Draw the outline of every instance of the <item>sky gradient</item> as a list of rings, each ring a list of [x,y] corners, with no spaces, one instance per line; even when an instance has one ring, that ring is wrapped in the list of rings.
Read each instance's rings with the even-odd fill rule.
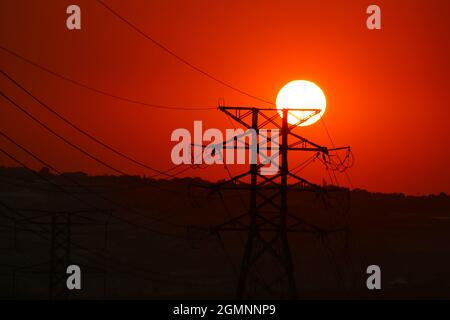
[[[349,172],[354,187],[383,192],[403,192],[409,194],[450,193],[449,148],[450,102],[450,42],[448,37],[450,14],[450,1],[376,1],[382,12],[382,31],[371,31],[366,28],[366,9],[372,2],[355,0],[338,1],[131,1],[107,0],[108,5],[141,29],[188,61],[218,78],[259,97],[274,102],[279,89],[290,80],[301,79],[312,81],[321,87],[327,97],[327,110],[323,118],[336,145],[350,145],[355,155],[355,165]],[[150,103],[191,107],[216,107],[222,97],[227,105],[268,106],[215,82],[178,61],[133,30],[95,1],[6,1],[0,3],[0,45],[65,76],[105,91]],[[170,168],[171,132],[178,127],[192,129],[194,120],[203,120],[205,128],[230,128],[230,122],[218,110],[196,111],[179,111],[155,109],[106,97],[64,81],[0,50],[1,68],[41,99],[85,130],[127,154],[162,170]],[[92,161],[46,132],[1,98],[0,127],[8,135],[63,171],[84,171],[90,174],[113,174],[110,170]],[[0,89],[54,129],[99,157],[132,174],[153,174],[114,155],[83,137],[33,101],[2,76]],[[70,4],[80,5],[82,14],[82,31],[66,30],[66,7]],[[331,145],[323,126],[317,123],[298,132],[319,144]],[[213,180],[227,177],[222,167],[186,172],[186,176],[199,176]],[[34,168],[41,166],[0,138],[0,146],[10,151]],[[1,154],[0,165],[14,164]],[[302,158],[294,155],[290,160],[293,167]],[[326,179],[326,173],[317,171],[313,177]],[[245,168],[232,168],[237,173]],[[342,184],[349,183],[341,175]]]

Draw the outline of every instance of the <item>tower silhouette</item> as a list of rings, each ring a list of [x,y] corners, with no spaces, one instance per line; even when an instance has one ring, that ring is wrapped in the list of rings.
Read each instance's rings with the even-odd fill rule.
[[[51,214],[51,231],[50,254],[49,293],[50,299],[62,299],[67,298],[68,292],[66,285],[66,280],[67,276],[66,271],[67,267],[71,264],[71,212],[55,212]]]
[[[263,142],[257,139],[251,145],[244,140],[242,148],[237,145],[237,140],[230,146],[229,140],[220,144],[223,149],[239,149],[250,150],[254,148],[259,158],[265,160],[265,163],[251,163],[248,171],[214,185],[214,190],[239,189],[249,191],[249,211],[211,228],[213,232],[218,233],[224,231],[247,231],[247,237],[241,263],[236,294],[238,299],[267,298],[297,299],[297,291],[293,261],[288,239],[288,232],[328,233],[340,230],[325,230],[307,222],[303,219],[289,212],[288,203],[288,192],[327,192],[342,189],[334,186],[319,186],[289,171],[288,160],[289,151],[304,152],[314,152],[327,158],[330,151],[346,149],[350,151],[350,147],[328,148],[317,144],[297,134],[293,130],[300,124],[318,114],[321,110],[313,109],[285,109],[219,106],[219,110],[247,129],[253,129],[259,136],[263,135]],[[275,156],[280,156],[280,164],[278,172],[271,176],[261,175],[261,169]],[[260,152],[270,141],[272,147],[281,136],[278,155],[271,153],[270,157]],[[274,128],[279,130],[279,137],[265,135],[265,129]],[[288,124],[288,114],[296,118],[296,123]],[[289,112],[298,111],[294,114]],[[296,116],[301,113],[301,117]],[[293,182],[288,183],[288,179]]]

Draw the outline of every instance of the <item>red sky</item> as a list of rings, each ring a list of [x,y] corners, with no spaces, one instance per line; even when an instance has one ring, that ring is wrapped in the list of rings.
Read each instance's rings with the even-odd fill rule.
[[[449,152],[450,48],[449,35],[450,1],[300,1],[130,1],[108,0],[109,5],[144,31],[182,57],[218,78],[264,99],[275,101],[278,90],[287,82],[297,79],[312,80],[324,90],[328,104],[324,119],[336,145],[351,145],[357,162],[349,172],[354,186],[374,191],[420,194],[450,192]],[[156,104],[215,107],[220,97],[229,105],[265,105],[219,84],[181,63],[127,26],[95,1],[8,1],[0,2],[0,45],[63,75],[108,92]],[[0,50],[1,68],[44,101],[85,130],[124,152],[157,168],[170,168],[171,132],[180,126],[191,129],[194,120],[203,120],[205,127],[225,128],[231,126],[223,113],[216,110],[202,111],[173,111],[153,109],[102,96],[54,77]],[[91,174],[112,173],[52,136],[1,98],[0,129],[62,171],[85,171]],[[97,156],[132,174],[152,174],[119,158],[83,137],[43,109],[2,77],[0,81],[0,89],[52,127]],[[66,30],[66,6],[78,3],[82,13],[82,31]],[[382,31],[369,31],[366,27],[366,7],[378,3],[382,12]],[[318,124],[299,130],[302,135],[321,144],[330,144],[324,128]],[[226,176],[222,167],[186,172],[213,180]],[[0,147],[7,149],[36,169],[41,166],[0,138]],[[13,165],[2,154],[0,164]],[[290,159],[292,167],[300,157]],[[246,168],[233,168],[237,172]]]

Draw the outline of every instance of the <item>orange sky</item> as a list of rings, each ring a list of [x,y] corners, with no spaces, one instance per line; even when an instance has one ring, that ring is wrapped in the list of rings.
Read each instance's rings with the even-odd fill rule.
[[[108,0],[108,4],[147,33],[184,58],[217,77],[257,96],[274,102],[278,91],[285,83],[295,79],[305,79],[315,82],[325,91],[328,104],[324,119],[337,145],[351,145],[357,162],[349,172],[354,186],[374,191],[420,194],[450,192],[449,154],[450,46],[449,39],[450,1],[300,1],[130,1]],[[224,98],[228,105],[265,105],[223,86],[182,64],[128,27],[95,1],[9,1],[0,2],[0,29],[1,45],[66,76],[112,93],[157,104],[216,107],[219,98]],[[170,167],[170,132],[179,127],[192,128],[193,120],[203,120],[205,127],[225,128],[231,125],[220,111],[168,111],[139,106],[99,95],[54,77],[0,50],[1,67],[39,97],[82,128],[124,152],[161,170]],[[82,170],[92,174],[112,173],[50,135],[1,99],[0,124],[3,131],[63,171]],[[2,77],[0,88],[53,128],[99,157],[132,174],[152,174],[115,156],[81,136],[35,103]],[[82,9],[82,31],[68,31],[65,26],[66,6],[77,3]],[[377,3],[382,9],[382,31],[369,31],[365,25],[367,5]],[[324,128],[318,123],[299,132],[306,137],[321,144],[330,144]],[[226,177],[223,168],[189,171],[187,175],[197,175],[211,179]],[[12,152],[35,168],[41,167],[0,138],[0,146]],[[1,154],[0,163],[7,165],[13,164]],[[301,159],[295,155],[290,161],[292,166]],[[237,172],[246,168],[233,168]]]

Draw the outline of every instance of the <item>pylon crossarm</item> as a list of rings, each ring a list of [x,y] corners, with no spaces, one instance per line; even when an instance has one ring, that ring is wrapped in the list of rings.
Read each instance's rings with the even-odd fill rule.
[[[273,120],[279,117],[279,115],[280,114],[276,113],[271,117],[266,116],[266,115],[262,112],[258,114],[267,120],[260,124],[260,127],[263,128],[268,124],[271,123],[279,129],[281,129],[281,125],[280,125]]]
[[[228,143],[232,142],[234,144],[235,140],[244,137],[248,135],[248,132],[242,132],[244,133],[234,136],[231,138],[222,142],[220,142],[213,144],[206,145],[202,145],[191,143],[191,146],[196,146],[204,148],[215,148],[219,146],[223,147],[220,149],[235,149],[238,147],[234,146],[228,147]],[[249,146],[247,142],[245,140],[244,142],[247,148],[249,148]]]
[[[240,138],[245,136],[249,133],[245,133],[235,136],[228,140],[218,143],[205,145],[203,144],[197,144],[191,143],[191,147],[200,147],[203,149],[217,149],[220,154],[221,159],[224,160],[222,149],[223,150],[231,149],[236,150],[247,150],[255,148],[251,146],[247,143],[249,142],[244,141],[244,146],[241,147],[234,145],[235,138]],[[270,163],[273,158],[279,156],[279,151],[270,156],[268,156],[263,153],[259,153],[260,157],[264,158],[264,160]],[[258,148],[260,148],[268,143],[274,137],[268,137],[261,134],[260,135],[265,138],[266,142],[264,143],[258,143]],[[233,145],[231,146],[228,145],[229,142],[233,142]]]
[[[311,114],[306,117],[301,119],[294,114],[292,113],[290,113],[288,114],[294,117],[298,120],[296,123],[292,124],[288,127],[288,131],[290,131],[298,126],[302,124],[314,116],[320,113],[322,111],[318,109],[315,109],[307,111],[311,111]]]
[[[211,149],[215,149],[216,146],[220,146],[219,152],[221,158],[224,162],[223,153],[220,151],[224,149],[242,150],[246,150],[253,149],[253,147],[249,146],[247,142],[245,142],[245,146],[240,147],[234,146],[227,146],[225,141],[224,143],[220,143],[212,145],[207,145],[191,144],[192,147],[200,147],[204,149],[210,148]],[[272,158],[276,157],[280,154],[279,153],[278,151],[270,156],[268,156],[262,153],[259,153],[259,156],[269,163],[272,162]],[[261,147],[262,143],[258,146]]]
[[[320,146],[304,138],[292,132],[293,127],[292,126],[289,130],[289,134],[301,140],[299,143],[304,143],[305,147],[298,150],[307,151],[320,151],[328,153],[326,152],[327,148],[325,147]],[[252,128],[251,127],[251,126],[243,121],[239,118],[234,117],[233,115],[226,112],[227,113],[235,120],[246,127],[248,129]],[[273,137],[269,137],[260,133],[259,134],[260,136],[264,138],[267,142],[272,142]],[[270,122],[275,125],[278,129],[282,129],[280,125],[274,121]],[[271,119],[270,118],[266,117],[263,113],[258,113],[267,119]],[[260,129],[261,128],[268,124],[264,123],[260,125]],[[305,146],[310,145],[314,147],[312,148],[308,148]],[[275,115],[274,118],[278,117],[278,114]]]
[[[228,184],[232,184],[235,182],[241,182],[243,181],[239,181],[246,176],[251,175],[251,171],[247,171],[228,180],[219,183],[212,187],[219,189]],[[264,166],[264,164],[258,164],[256,167],[258,170]]]
[[[270,123],[271,124],[280,129],[281,129],[281,125],[274,120],[280,118],[280,113],[283,109],[271,108],[261,108],[239,107],[234,107],[222,106],[218,109],[223,112],[229,116],[236,121],[248,128],[252,126],[243,120],[248,117],[253,111],[258,112],[258,114],[266,120],[260,124],[258,128],[263,128]],[[298,121],[288,127],[288,131],[290,131],[308,120],[322,111],[318,109],[292,108],[288,109],[289,115],[294,116]],[[308,116],[301,118],[296,116],[292,111],[309,112]],[[274,115],[270,116],[266,115],[265,112],[274,112]],[[247,111],[243,114],[241,112],[243,111]],[[230,110],[235,112],[233,114]]]
[[[328,152],[325,147],[320,149],[316,148],[302,147],[288,147],[287,149],[291,151],[297,151],[314,152],[319,152],[327,154]]]
[[[244,119],[248,117],[250,115],[252,115],[253,111],[257,109],[250,108],[230,107],[223,107],[221,110],[219,107],[219,110],[228,114],[233,117],[239,118],[240,119]],[[229,111],[230,110],[234,112],[234,114]]]
[[[251,111],[246,112],[243,117],[240,113],[240,111],[235,111],[235,114],[232,113],[227,110],[228,109],[219,108],[219,110],[220,110],[239,123],[248,129],[252,128],[250,127],[252,126],[248,124],[242,119],[245,119],[248,115],[252,113]]]
[[[300,140],[300,142],[303,142],[305,146],[308,145],[312,146],[317,149],[315,150],[317,151],[322,151],[326,153],[328,153],[328,149],[326,147],[322,146],[319,145],[297,134],[291,131],[288,134]]]
[[[293,142],[289,144],[287,148],[288,150],[297,151],[311,151],[320,152],[326,154],[328,154],[329,149],[326,147],[322,146],[316,147],[318,146],[309,146],[308,142],[299,139],[299,140]]]
[[[251,147],[247,142],[244,142],[245,146],[240,147],[236,146],[227,146],[226,143],[228,142],[221,142],[223,143],[212,144],[214,145],[208,144],[210,145],[191,144],[192,147],[200,147],[204,149],[216,149],[216,147],[221,147],[217,149],[221,155],[221,159],[224,160],[221,150],[227,149],[240,150],[247,150],[252,149],[255,147]],[[269,162],[272,160],[270,159],[279,155],[279,152],[272,154],[270,157],[266,155],[260,153],[259,156],[263,158]],[[264,145],[264,144],[259,143],[259,148]]]
[[[299,184],[307,185],[311,187],[315,188],[319,190],[323,190],[324,188],[305,179],[300,177],[293,173],[289,172],[288,171],[288,175],[293,178],[299,181],[299,182],[291,186],[294,187],[298,184],[301,183]]]
[[[219,189],[224,190],[240,190],[245,191],[251,189],[251,184],[242,182],[241,185],[225,186],[224,186]],[[264,187],[264,190],[279,190],[279,186],[266,186],[268,187]],[[301,189],[297,188],[298,189],[294,189],[291,191],[305,191],[318,192],[315,190]]]
[[[334,151],[345,150],[349,150],[352,148],[349,146],[342,146],[344,147],[340,147],[328,148],[328,151]]]

